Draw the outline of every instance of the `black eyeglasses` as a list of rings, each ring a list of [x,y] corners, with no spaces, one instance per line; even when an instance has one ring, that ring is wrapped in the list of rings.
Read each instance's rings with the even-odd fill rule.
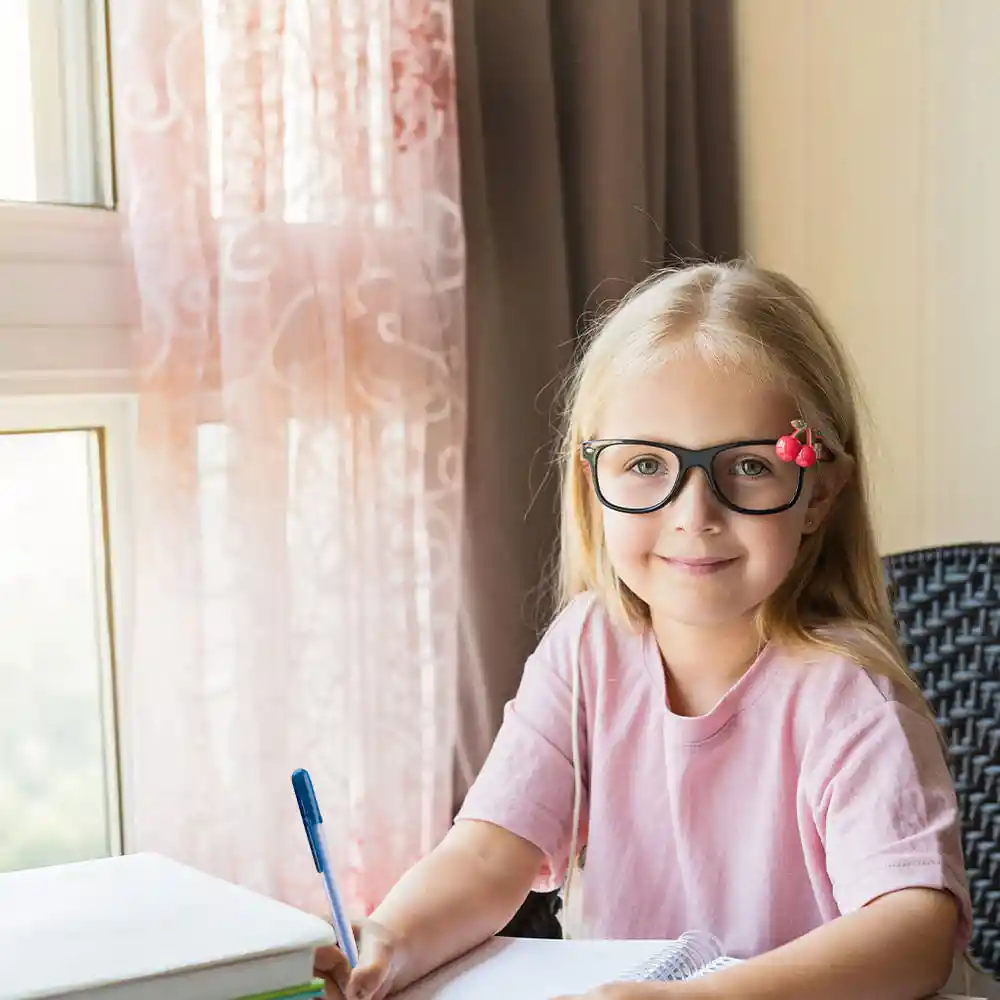
[[[758,515],[774,514],[791,508],[800,496],[806,470],[794,462],[781,461],[776,452],[777,439],[745,440],[696,450],[640,439],[603,439],[584,442],[581,447],[582,457],[590,467],[597,497],[603,505],[615,511],[640,514],[658,511],[676,498],[692,468],[703,469],[713,494],[726,507],[741,514]]]

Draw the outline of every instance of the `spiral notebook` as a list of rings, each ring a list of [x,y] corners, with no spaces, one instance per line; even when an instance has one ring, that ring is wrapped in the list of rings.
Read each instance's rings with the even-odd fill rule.
[[[694,979],[740,962],[723,954],[719,941],[706,932],[692,931],[675,940],[555,940],[496,938],[398,993],[395,1000],[511,1000],[549,1000],[552,996],[582,993],[612,981],[680,981]],[[951,994],[940,994],[938,1000],[975,1000]]]
[[[547,1000],[554,995],[580,993],[615,980],[677,981],[695,978],[735,963],[735,959],[724,956],[718,941],[710,934],[694,931],[672,940],[555,940],[496,938],[409,987],[398,995],[397,1000],[507,1000],[514,995],[520,1000]]]

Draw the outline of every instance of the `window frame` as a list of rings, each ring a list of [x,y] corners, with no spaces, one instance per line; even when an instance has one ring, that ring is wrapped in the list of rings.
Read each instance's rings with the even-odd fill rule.
[[[109,40],[109,0],[84,0],[66,5],[64,0],[30,0],[28,11],[29,43],[32,55],[33,115],[40,194],[60,190],[69,198],[91,200],[95,194],[109,207],[0,201],[0,397],[34,394],[100,394],[134,391],[130,325],[133,313],[122,215],[115,209],[114,161]],[[51,52],[60,54],[58,73],[51,71]]]
[[[0,396],[0,430],[25,433],[67,430],[100,430],[103,440],[101,479],[105,504],[104,515],[105,584],[100,611],[107,622],[107,638],[111,647],[102,649],[101,695],[104,730],[107,800],[111,852],[120,854],[128,850],[130,809],[127,797],[130,781],[127,728],[121,706],[128,690],[125,683],[132,660],[133,604],[135,543],[134,492],[137,416],[137,398],[132,394],[40,395],[25,396]]]
[[[111,116],[111,87],[109,41],[109,12],[106,0],[78,0],[68,4],[61,0],[29,0],[28,27],[31,56],[35,158],[39,192],[37,202],[110,208],[116,204]],[[54,64],[52,53],[59,54]]]
[[[111,393],[135,390],[131,340],[131,283],[123,239],[123,221],[115,210],[0,202],[0,330],[0,397],[39,393]]]
[[[68,198],[91,200],[96,192],[107,206],[0,201],[0,430],[15,432],[92,429],[101,431],[101,481],[104,503],[104,578],[99,613],[104,617],[101,689],[110,852],[123,853],[131,848],[130,805],[131,769],[127,713],[123,711],[132,659],[135,546],[134,495],[138,404],[131,337],[135,316],[123,217],[115,206],[110,60],[108,48],[108,7],[103,0],[89,0],[67,15],[63,0],[32,0],[29,27],[32,50],[74,51],[62,68],[61,87],[51,75],[40,88],[34,114],[40,194],[63,187]]]

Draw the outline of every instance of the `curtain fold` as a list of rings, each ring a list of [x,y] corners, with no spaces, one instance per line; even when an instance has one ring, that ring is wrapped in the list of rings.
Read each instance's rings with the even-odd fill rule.
[[[560,411],[555,391],[570,362],[578,334],[595,313],[655,267],[678,258],[729,258],[739,254],[731,0],[554,0],[454,1],[463,200],[468,238],[469,442],[466,477],[459,730],[456,805],[483,762],[523,667],[552,608],[547,585],[556,533],[556,481],[551,452]]]
[[[133,663],[125,678],[128,850],[156,850],[309,909],[324,905],[292,794],[289,774],[300,765],[313,773],[340,879],[352,910],[364,912],[446,831],[451,816],[466,412],[464,229],[460,201],[451,7],[447,0],[355,0],[118,0],[112,11],[120,185],[139,306],[135,344],[139,375],[137,596]]]

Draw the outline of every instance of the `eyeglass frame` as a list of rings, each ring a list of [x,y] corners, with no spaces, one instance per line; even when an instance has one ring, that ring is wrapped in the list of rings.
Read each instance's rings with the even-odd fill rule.
[[[581,443],[581,458],[590,467],[592,483],[599,502],[609,509],[626,514],[643,514],[657,512],[675,500],[682,490],[691,470],[697,468],[702,469],[714,497],[730,511],[751,516],[764,516],[780,513],[792,508],[800,498],[807,468],[798,465],[798,480],[793,498],[782,506],[761,510],[742,508],[727,499],[715,481],[712,463],[720,453],[737,448],[767,445],[777,446],[778,438],[746,440],[730,442],[701,449],[690,449],[655,441],[627,438],[590,439]],[[656,448],[670,452],[679,460],[679,468],[675,483],[661,502],[644,508],[628,508],[611,503],[605,496],[600,486],[597,465],[601,452],[614,445],[632,445]],[[824,449],[828,456],[819,461],[833,460],[828,449]]]

